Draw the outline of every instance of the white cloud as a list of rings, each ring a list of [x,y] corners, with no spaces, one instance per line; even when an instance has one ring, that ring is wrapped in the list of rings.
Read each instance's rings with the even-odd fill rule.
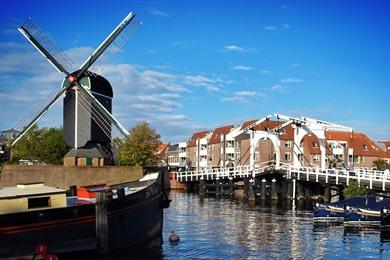
[[[153,15],[163,17],[167,17],[169,16],[166,12],[152,8],[148,8],[149,13]]]
[[[192,86],[198,86],[205,87],[207,91],[212,92],[218,92],[221,90],[221,86],[224,84],[231,84],[231,82],[229,81],[225,81],[219,78],[212,79],[201,75],[197,75],[195,76],[189,75],[191,76],[186,76],[184,79],[184,83],[185,83]]]
[[[272,86],[271,89],[273,91],[280,91],[280,92],[284,91],[284,87],[282,85],[276,84]]]
[[[223,47],[223,51],[230,52],[247,52],[251,50],[251,49],[245,47],[241,47],[236,45],[227,45]]]
[[[278,30],[278,27],[276,26],[269,26],[271,25],[264,27],[264,30],[272,32]]]
[[[248,71],[252,70],[252,67],[243,65],[237,65],[233,67],[233,70]]]
[[[221,98],[221,101],[224,102],[242,103],[246,103],[249,101],[243,97],[237,96],[233,96],[231,97],[227,97]]]
[[[261,94],[257,92],[253,91],[239,91],[234,93],[236,94],[234,95],[244,97],[249,97],[260,96]]]
[[[271,73],[270,71],[266,70],[261,70],[260,73],[264,75],[267,75]]]
[[[296,68],[301,66],[301,64],[299,63],[295,63],[290,66],[292,68]]]
[[[290,25],[288,24],[281,24],[281,29],[284,30],[290,29]]]
[[[284,24],[280,24],[280,26],[273,25],[269,25],[264,27],[264,30],[271,32],[278,31],[279,29],[282,30],[287,30],[291,28],[289,24],[285,23]]]
[[[287,83],[302,83],[303,81],[302,79],[294,78],[285,78],[287,79],[283,79],[282,78],[281,83],[289,84]]]
[[[224,97],[220,99],[222,103],[223,102],[244,103],[250,103],[248,99],[260,96],[264,98],[268,97],[263,93],[254,91],[241,90],[243,91],[238,91],[234,92],[232,96],[228,97]]]

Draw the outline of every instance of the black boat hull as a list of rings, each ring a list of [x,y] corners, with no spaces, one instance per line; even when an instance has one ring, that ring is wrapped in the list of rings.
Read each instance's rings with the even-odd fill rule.
[[[17,256],[31,254],[38,243],[47,244],[50,252],[68,252],[93,250],[97,249],[99,242],[96,236],[96,227],[95,204],[87,204],[72,207],[41,210],[3,215],[0,215],[0,257],[11,256]],[[107,214],[108,226],[108,244],[109,250],[129,246],[149,240],[161,235],[162,230],[163,210],[162,204],[163,194],[161,183],[161,175],[157,180],[149,186],[143,189],[124,197],[110,200],[107,204],[108,216]]]

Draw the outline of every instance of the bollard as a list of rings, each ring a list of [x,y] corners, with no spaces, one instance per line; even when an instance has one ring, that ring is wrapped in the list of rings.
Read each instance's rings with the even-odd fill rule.
[[[71,185],[70,187],[69,185],[70,195],[71,196],[77,196],[77,185]]]
[[[262,179],[261,184],[261,199],[264,200],[265,200],[266,196],[266,179]]]
[[[99,253],[107,253],[108,251],[108,229],[107,208],[107,199],[106,192],[104,191],[99,191],[101,192],[96,192],[95,214],[96,220],[96,235],[98,239],[99,243],[99,245],[98,249]]]
[[[125,189],[124,188],[120,188],[118,189],[117,190],[117,197],[120,198],[125,197]]]
[[[271,199],[273,200],[277,200],[278,198],[276,187],[276,179],[273,178],[272,180],[271,187]]]

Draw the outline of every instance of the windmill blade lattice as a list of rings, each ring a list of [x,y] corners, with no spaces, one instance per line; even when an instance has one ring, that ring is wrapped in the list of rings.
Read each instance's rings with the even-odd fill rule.
[[[72,71],[72,67],[73,63],[71,59],[51,41],[51,39],[37,26],[33,22],[30,17],[18,30],[32,43],[35,48],[37,48],[40,53],[47,58],[52,65],[60,72],[67,74],[69,74],[68,71]]]
[[[117,39],[119,39],[118,43],[114,44],[114,48],[115,50],[115,45],[123,47],[126,42],[126,39],[132,34],[125,36],[119,36],[124,31],[132,33],[136,30],[133,30],[139,27],[133,25],[140,24],[135,21],[135,14],[129,13],[121,22],[110,34],[99,46],[85,62],[81,66],[76,78],[78,78],[83,75],[89,70],[91,66],[95,64],[95,63],[102,54],[106,52],[107,48]],[[125,30],[131,25],[129,31]],[[111,51],[111,55],[115,52]],[[132,30],[131,27],[135,27]]]
[[[46,113],[62,96],[64,93],[66,89],[60,88],[56,88],[41,102],[39,106],[38,106],[34,109],[26,116],[21,120],[19,121],[15,127],[15,129],[19,131],[18,135],[14,140],[12,144],[13,145]]]
[[[115,139],[116,140],[122,141],[126,136],[126,134],[117,127],[112,127],[112,123],[110,118],[109,118],[99,109],[98,105],[95,104],[93,99],[83,91],[79,91],[78,94],[78,101],[80,106],[89,113],[90,113],[92,118],[95,122],[102,130],[106,135],[109,139],[110,138],[113,144]]]
[[[110,61],[110,59],[114,58],[116,54],[120,52],[125,46],[128,42],[131,37],[135,32],[143,23],[134,18],[129,25],[124,28],[121,32],[111,43],[96,61],[88,70],[89,71],[85,72],[92,76],[95,73],[101,75],[107,65]]]

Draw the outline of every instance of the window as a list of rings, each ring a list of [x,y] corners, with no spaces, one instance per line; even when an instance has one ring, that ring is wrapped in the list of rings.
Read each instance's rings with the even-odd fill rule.
[[[365,144],[363,144],[363,149],[366,151],[368,151],[368,146]]]
[[[313,157],[313,161],[319,161],[320,159],[320,155],[318,154],[314,154]]]
[[[254,160],[257,161],[259,161],[259,152],[255,152],[254,156]]]
[[[236,141],[235,143],[235,147],[239,149],[240,147],[240,141]]]
[[[318,143],[316,142],[312,142],[312,146],[314,147],[318,147]]]
[[[285,153],[285,161],[291,161],[291,153]]]
[[[264,127],[265,132],[266,131],[270,131],[270,129],[268,127]]]
[[[231,140],[226,142],[226,146],[227,148],[231,148],[234,147],[234,141]]]
[[[88,166],[92,166],[93,164],[93,159],[89,157],[87,157],[86,160],[86,165]]]
[[[46,197],[28,198],[28,209],[41,208],[46,207],[50,207],[50,197],[48,196]]]
[[[286,142],[285,140],[285,147],[292,147],[292,141],[291,140],[287,140]]]
[[[236,159],[238,162],[241,158],[241,157],[240,153],[236,153]]]

